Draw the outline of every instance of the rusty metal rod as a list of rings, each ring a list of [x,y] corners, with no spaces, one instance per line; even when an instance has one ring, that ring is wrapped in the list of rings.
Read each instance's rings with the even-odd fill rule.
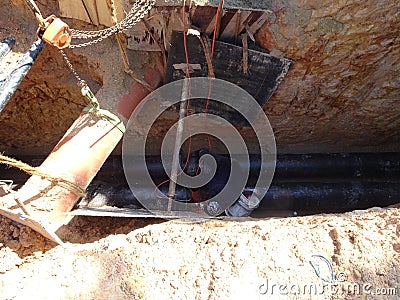
[[[168,205],[168,211],[170,211],[172,206],[172,201],[175,197],[176,183],[178,175],[178,169],[180,161],[179,160],[180,146],[181,148],[184,126],[184,120],[186,115],[186,111],[188,103],[189,89],[189,79],[185,78],[183,82],[182,93],[180,104],[179,120],[178,120],[176,137],[175,142],[174,151],[172,161],[172,166],[170,180],[168,195],[169,200]]]

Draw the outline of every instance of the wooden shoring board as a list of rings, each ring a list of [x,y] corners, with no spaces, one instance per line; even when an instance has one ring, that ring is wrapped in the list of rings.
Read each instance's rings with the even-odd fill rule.
[[[73,18],[97,25],[104,25],[109,27],[114,25],[111,15],[111,8],[108,0],[58,0],[60,12],[60,16],[63,17]],[[124,18],[124,13],[121,1],[115,1],[118,22]]]
[[[212,61],[215,77],[235,84],[247,91],[258,103],[262,108],[272,95],[287,73],[293,61],[289,59],[275,57],[267,53],[249,49],[247,54],[248,62],[248,75],[243,72],[243,48],[239,46],[217,41],[215,45],[215,53]],[[174,32],[172,39],[172,45],[167,64],[166,83],[167,83],[185,78],[182,70],[177,70],[174,66],[179,65],[186,62],[183,41],[183,32]],[[200,65],[201,69],[194,69],[191,77],[208,77],[208,66],[203,48],[198,37],[194,35],[188,35],[187,40],[189,63],[195,65]],[[247,126],[249,125],[242,116],[232,108],[222,103],[210,101],[207,112],[222,116],[235,125]],[[199,112],[204,112],[204,103],[200,101],[191,101],[191,106]]]
[[[128,48],[133,50],[148,51],[160,51],[160,45],[164,46],[165,50],[169,51],[171,43],[172,31],[182,31],[183,27],[181,7],[154,7],[145,18],[153,35],[149,34],[148,30],[144,24],[140,22],[126,32],[128,39]],[[246,27],[254,35],[270,17],[270,13],[265,11],[251,11],[232,9],[228,9],[223,12],[221,20],[219,40],[240,45],[240,33],[244,32]],[[192,7],[190,11],[192,26],[202,32],[211,36],[214,30],[217,8],[208,6],[199,6],[197,7]],[[153,37],[158,39],[156,42]]]

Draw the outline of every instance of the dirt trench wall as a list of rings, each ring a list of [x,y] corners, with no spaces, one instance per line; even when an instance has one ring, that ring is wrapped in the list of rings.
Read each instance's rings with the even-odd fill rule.
[[[368,1],[306,0],[291,1],[273,1],[270,19],[256,37],[261,46],[275,53],[279,53],[296,60],[287,77],[267,104],[265,110],[273,125],[278,144],[283,145],[292,145],[293,149],[301,148],[302,145],[312,150],[313,146],[328,150],[340,150],[365,149],[372,145],[387,149],[398,144],[400,129],[400,108],[399,104],[400,86],[400,39],[400,2],[390,0]]]
[[[79,115],[82,110],[87,104],[76,85],[76,79],[65,67],[61,56],[56,50],[48,46],[43,50],[42,57],[35,63],[30,72],[14,95],[12,100],[0,116],[0,140],[3,147],[10,153],[17,152],[22,152],[28,154],[38,154],[49,151],[51,146],[56,144],[60,138]],[[92,79],[88,81],[92,84],[90,85],[99,88],[99,82]],[[84,73],[89,71],[81,69],[82,78],[89,79]],[[61,78],[64,80],[55,80],[55,78]]]
[[[46,45],[36,61],[5,108],[0,115],[0,150],[12,154],[43,154],[49,152],[62,136],[87,104],[76,84],[77,81],[67,66],[57,49]],[[27,8],[24,1],[6,1],[0,0],[0,4],[3,8],[0,13],[0,39],[10,36],[16,37],[16,43],[10,54],[5,57],[0,66],[15,65],[23,54],[29,50],[30,46],[36,39],[37,22],[32,14]],[[94,71],[97,67],[95,63],[90,65],[85,57],[77,55],[70,55],[72,63],[76,66],[80,76],[85,79],[96,92],[101,85],[102,78]],[[47,15],[54,11],[57,5],[56,1],[47,1],[47,6],[39,5],[43,14]],[[65,52],[70,54],[70,50]]]
[[[274,129],[279,152],[300,152],[381,151],[398,151],[400,147],[398,136],[400,129],[399,83],[400,57],[400,5],[397,1],[385,0],[376,1],[290,0],[268,2],[270,17],[256,36],[257,43],[275,55],[283,55],[296,61],[287,76],[264,108]],[[75,80],[56,50],[47,47],[42,54],[0,118],[0,150],[9,153],[44,153],[49,151],[80,112],[85,102],[75,84]],[[136,84],[125,72],[115,39],[109,39],[94,46],[76,50],[69,54],[80,74],[91,83],[94,90],[99,90],[98,96],[107,108],[117,109],[121,105],[133,106],[132,91],[137,94]],[[25,10],[23,1],[1,1],[7,9],[0,11],[0,39],[12,34],[17,36],[16,49],[20,51],[35,39],[36,20]],[[129,53],[134,71],[142,77],[154,62],[151,56],[131,52]],[[57,1],[42,1],[39,5],[46,14],[57,11]],[[72,27],[93,28],[86,24],[67,20]]]

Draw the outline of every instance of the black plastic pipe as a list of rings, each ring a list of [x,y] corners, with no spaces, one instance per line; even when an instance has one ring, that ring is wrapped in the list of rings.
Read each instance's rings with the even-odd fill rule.
[[[400,153],[391,153],[345,153],[323,154],[289,154],[279,155],[277,159],[274,177],[274,181],[318,181],[322,178],[327,179],[343,180],[354,179],[382,179],[386,178],[395,179],[400,179]],[[121,157],[110,157],[100,171],[99,176],[103,178],[111,177],[123,179],[123,177]],[[163,168],[160,157],[152,156],[147,158],[147,168],[154,181],[166,180],[168,177]],[[250,155],[250,172],[247,186],[254,186],[257,180],[260,170],[261,163],[260,156],[256,155]],[[190,159],[185,171],[190,175],[194,175],[197,170],[198,162],[198,158],[194,154]],[[131,174],[140,174],[145,170],[139,170],[137,166],[132,166]]]
[[[400,179],[400,153],[341,153],[339,154],[292,154],[278,155],[274,177],[274,181],[305,181],[326,180],[339,181],[373,179]],[[122,160],[121,156],[111,156],[106,161],[96,177],[104,181],[114,182],[118,180],[126,181],[122,165]],[[149,156],[147,159],[147,168],[155,182],[160,182],[168,178],[163,168],[160,156]],[[248,186],[252,186],[255,182],[259,173],[261,161],[259,156],[255,155],[250,155],[250,170]],[[20,178],[23,180],[28,177],[16,169],[3,169],[0,165],[0,177]],[[191,157],[185,171],[189,174],[193,174],[197,171],[198,161],[198,157],[195,153]],[[17,158],[34,166],[39,166],[44,159],[43,157],[33,156],[22,156]],[[135,165],[130,167],[136,172],[144,172]]]
[[[291,155],[281,155],[277,161],[276,173],[276,177],[282,180],[287,179],[322,178],[330,178],[334,179],[341,178],[357,178],[361,179],[370,178],[396,178],[400,179],[400,153],[336,153],[334,154],[313,154]],[[260,163],[260,159],[252,159],[252,168],[259,169]]]
[[[343,182],[285,182],[273,183],[265,196],[261,202],[258,210],[265,211],[272,211],[287,210],[300,215],[325,212],[341,212],[359,209],[364,209],[376,206],[383,207],[395,204],[400,202],[400,181],[387,182],[387,181],[353,181]]]
[[[400,202],[400,153],[354,154],[321,154],[299,155],[279,155],[277,167],[273,182],[267,194],[261,202],[259,208],[252,214],[271,215],[298,215],[327,212],[340,212],[377,206],[383,207]],[[89,186],[89,197],[85,200],[97,199],[92,204],[97,206],[106,205],[125,207],[140,207],[125,180],[120,156],[109,157],[93,183]],[[158,183],[165,179],[166,175],[162,167],[160,157],[149,157],[147,166],[154,179]],[[19,179],[24,176],[21,172],[14,169],[3,169],[0,173],[0,179]],[[177,191],[177,198],[182,200],[190,198],[191,191],[180,187]],[[154,190],[143,190],[141,194],[151,200],[158,200]],[[197,169],[197,159],[194,155],[189,162],[189,174]],[[253,155],[251,159],[252,176],[257,173],[257,163],[259,168],[259,162]],[[38,166],[42,159],[27,157],[20,159]],[[256,181],[253,177],[248,181]],[[166,199],[166,189],[164,193]]]
[[[40,39],[33,43],[29,51],[25,54],[23,56],[15,68],[4,82],[1,83],[0,88],[0,114],[4,108],[30,69],[38,56],[44,47],[45,43]]]
[[[395,204],[400,202],[400,182],[381,182],[359,181],[351,181],[349,182],[291,182],[287,183],[277,182],[273,182],[265,197],[261,201],[260,205],[253,213],[254,216],[261,216],[276,215],[285,216],[304,215],[320,213],[337,213],[374,207],[383,207]],[[95,181],[88,187],[88,197],[81,202],[80,206],[98,207],[107,206],[112,206],[122,208],[143,208],[138,201],[133,195],[128,185],[119,183],[100,183]],[[154,201],[158,200],[153,190],[142,191],[142,196],[149,201]],[[181,199],[186,199],[190,194],[189,190],[179,187],[177,193]],[[164,195],[164,201],[168,201],[167,192],[165,188]]]
[[[317,178],[347,180],[348,178],[357,179],[366,179],[393,178],[400,179],[400,153],[337,153],[335,154],[287,154],[278,156],[274,176],[275,180],[284,181],[313,180]],[[154,180],[163,180],[168,178],[165,172],[161,162],[161,158],[156,156],[151,156],[147,158],[147,169]],[[100,176],[119,176],[123,178],[121,157],[110,157],[100,171]],[[250,155],[250,171],[248,185],[250,186],[254,185],[259,174],[261,163],[260,155]],[[189,174],[193,175],[197,170],[198,164],[198,158],[197,154],[193,154],[185,171]],[[137,166],[132,166],[132,171],[143,172],[143,170],[139,170]],[[243,163],[239,158],[238,162]]]
[[[354,154],[320,154],[298,155],[279,155],[274,180],[268,192],[261,202],[259,207],[254,213],[278,215],[301,215],[327,212],[341,212],[378,206],[382,207],[398,203],[400,199],[400,153],[375,153],[370,154],[364,153]],[[219,174],[218,169],[216,176],[204,187],[197,190],[197,195],[201,195],[202,200],[206,200],[218,193],[227,180],[225,174]],[[166,175],[159,157],[149,157],[147,161],[147,167],[157,183],[165,179]],[[114,158],[106,163],[105,168],[113,171],[107,174],[99,174],[98,178],[120,181],[122,179],[109,175],[121,173],[118,160]],[[248,183],[250,187],[256,182],[261,163],[260,157],[252,155],[250,159],[251,165]],[[189,174],[194,173],[197,168],[198,157],[195,153],[191,159],[187,170]],[[227,157],[215,155],[217,162],[227,168]],[[148,197],[149,202],[154,198],[154,191],[143,191],[142,197]],[[136,200],[131,194],[131,201],[138,204]],[[130,193],[128,187],[125,196]]]

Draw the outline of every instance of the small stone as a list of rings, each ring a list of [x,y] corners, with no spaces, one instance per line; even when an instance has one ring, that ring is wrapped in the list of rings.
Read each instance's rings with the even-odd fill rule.
[[[7,246],[11,249],[14,250],[18,250],[21,246],[20,242],[16,240],[11,240],[7,242]]]
[[[353,271],[353,275],[355,280],[361,279],[361,274],[359,270],[355,269]]]

